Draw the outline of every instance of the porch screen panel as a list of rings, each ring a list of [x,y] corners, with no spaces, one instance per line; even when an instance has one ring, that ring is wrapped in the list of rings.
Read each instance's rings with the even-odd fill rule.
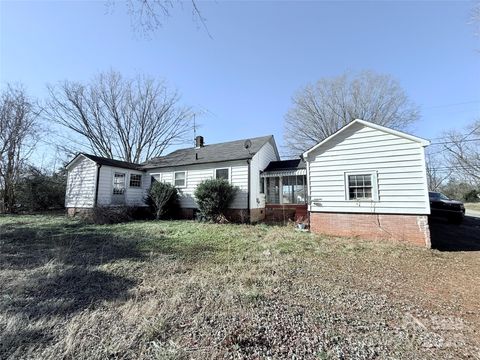
[[[279,204],[280,202],[279,178],[277,177],[270,177],[266,179],[267,181],[267,185],[266,202],[270,204]]]

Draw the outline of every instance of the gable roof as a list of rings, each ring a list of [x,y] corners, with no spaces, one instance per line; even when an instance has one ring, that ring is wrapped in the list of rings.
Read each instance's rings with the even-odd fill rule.
[[[428,146],[430,143],[430,141],[399,131],[386,127],[363,120],[359,119],[355,119],[316,145],[309,149],[302,154],[305,159],[308,155],[308,154],[328,142],[354,125],[359,124],[375,129],[394,135],[419,143],[423,146]]]
[[[140,165],[138,164],[123,161],[107,158],[94,155],[85,153],[79,153],[64,167],[68,168],[79,156],[82,156],[91,160],[100,165],[110,166],[123,168],[128,169],[141,170]]]
[[[270,140],[274,140],[273,135],[258,137],[208,145],[198,148],[187,148],[177,150],[167,155],[151,159],[141,165],[143,169],[148,169],[164,167],[172,167],[184,165],[200,164],[238,160],[250,159]],[[245,141],[251,140],[251,147],[245,150]]]

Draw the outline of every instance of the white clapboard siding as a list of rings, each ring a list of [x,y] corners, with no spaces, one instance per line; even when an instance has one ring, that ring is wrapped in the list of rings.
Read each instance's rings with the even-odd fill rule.
[[[97,204],[103,206],[112,205],[113,183],[113,178],[115,173],[122,173],[126,175],[125,179],[126,183],[125,196],[125,205],[132,206],[141,206],[145,205],[146,187],[147,181],[149,184],[149,176],[143,172],[130,169],[119,168],[110,166],[105,166],[105,165],[100,168],[100,176],[98,184],[98,197]],[[139,188],[129,186],[130,182],[130,174],[138,174],[142,175],[142,186]]]
[[[327,212],[428,214],[430,212],[426,180],[424,150],[422,143],[363,124],[357,123],[333,137],[322,145],[307,154],[310,202],[309,207],[311,211]],[[373,172],[377,173],[378,201],[347,201],[347,185],[345,181],[345,174],[349,172],[363,172]]]
[[[181,208],[198,208],[194,197],[194,193],[197,186],[204,180],[213,178],[215,169],[220,168],[230,168],[230,178],[231,184],[239,187],[239,191],[236,196],[230,207],[234,209],[244,209],[248,208],[248,203],[247,199],[248,193],[248,164],[246,159],[240,161],[230,161],[218,163],[214,163],[183,166],[163,168],[149,169],[147,172],[148,183],[145,188],[150,187],[151,176],[155,174],[160,174],[161,180],[172,184],[174,183],[174,172],[179,171],[186,171],[186,187],[178,187],[180,204]]]
[[[276,150],[276,145],[273,138],[263,146],[253,157],[251,161],[250,172],[251,170],[250,183],[250,208],[259,208],[259,204],[261,204],[260,193],[260,172],[264,170],[268,165],[272,161],[276,161],[280,160],[278,153]]]
[[[95,162],[83,156],[79,156],[69,167],[68,171],[66,195],[65,200],[65,206],[68,207],[89,208],[94,206],[95,196],[95,191],[97,171],[97,166]]]

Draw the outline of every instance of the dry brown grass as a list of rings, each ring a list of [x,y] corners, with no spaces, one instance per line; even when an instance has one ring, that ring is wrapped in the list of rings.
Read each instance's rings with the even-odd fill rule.
[[[465,203],[465,207],[470,210],[472,210],[480,212],[480,203]]]
[[[333,239],[297,232],[288,227],[202,224],[191,222],[137,222],[115,225],[88,225],[58,217],[36,216],[0,217],[0,358],[94,359],[115,358],[120,359],[292,358],[423,358],[480,357],[480,338],[477,330],[480,326],[480,252],[442,252],[387,243],[375,243],[349,239]]]

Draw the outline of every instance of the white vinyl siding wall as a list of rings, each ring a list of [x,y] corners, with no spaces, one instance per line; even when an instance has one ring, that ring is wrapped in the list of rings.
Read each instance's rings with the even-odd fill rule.
[[[114,173],[123,173],[126,175],[125,180],[126,184],[125,193],[125,205],[132,206],[140,206],[144,205],[144,199],[146,195],[146,191],[150,184],[150,176],[143,172],[139,171],[108,166],[103,165],[100,169],[100,174],[98,194],[98,199],[97,201],[98,205],[112,205],[113,181]],[[130,174],[138,174],[142,175],[142,187],[129,187],[130,179]]]
[[[66,196],[65,201],[65,206],[67,207],[89,208],[94,206],[95,193],[97,170],[97,166],[95,162],[83,156],[80,156],[70,167],[68,171]]]
[[[251,161],[250,196],[250,208],[256,208],[265,207],[260,198],[260,171],[263,171],[268,165],[272,161],[276,161],[280,160],[273,140],[271,140],[263,146],[253,157]]]
[[[228,167],[230,171],[231,184],[239,187],[239,191],[230,207],[234,209],[246,209],[248,206],[247,202],[248,186],[248,165],[246,160],[241,161],[234,161],[217,163],[203,164],[163,168],[151,169],[147,171],[147,176],[148,180],[147,189],[150,185],[151,174],[161,174],[161,181],[167,182],[173,184],[173,173],[179,171],[186,171],[186,186],[178,189],[180,197],[180,206],[183,208],[198,208],[194,198],[194,193],[197,186],[204,180],[214,178],[214,173],[215,169]]]
[[[395,135],[359,124],[348,129],[310,153],[308,157],[310,197],[309,210],[323,212],[381,213],[412,214],[426,214],[430,213],[425,167],[424,148],[420,143]],[[375,172],[377,177],[378,195],[378,201],[367,200],[363,201],[347,200],[346,193],[348,186],[345,182],[345,173],[363,173],[367,174]]]

